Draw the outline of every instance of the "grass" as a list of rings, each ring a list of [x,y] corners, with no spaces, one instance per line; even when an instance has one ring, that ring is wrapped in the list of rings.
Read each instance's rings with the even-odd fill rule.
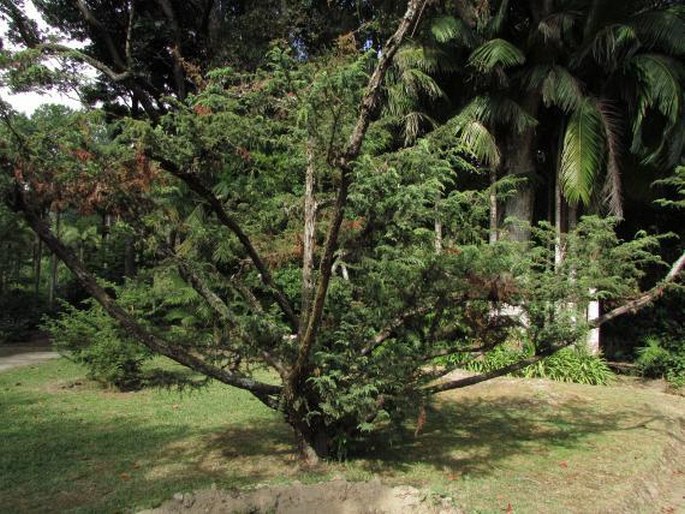
[[[104,390],[85,380],[83,368],[63,359],[0,374],[0,512],[127,512],[156,505],[176,493],[216,484],[220,489],[294,480],[314,482],[340,475],[352,480],[366,480],[376,475],[389,484],[413,484],[453,498],[467,512],[503,512],[510,504],[515,512],[616,512],[620,501],[630,501],[641,481],[653,475],[667,446],[680,437],[685,423],[685,399],[643,389],[620,387],[596,387],[531,380],[503,379],[462,391],[443,394],[429,411],[424,433],[391,441],[380,438],[368,453],[348,462],[328,464],[315,471],[300,470],[292,454],[293,436],[280,418],[246,393],[216,384],[183,393],[158,389],[125,394]]]

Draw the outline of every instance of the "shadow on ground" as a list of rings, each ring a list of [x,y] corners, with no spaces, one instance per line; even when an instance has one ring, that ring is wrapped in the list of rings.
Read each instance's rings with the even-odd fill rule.
[[[126,410],[138,408],[134,399],[127,408],[120,395],[104,391],[100,394],[113,396],[113,413],[101,422],[88,413],[88,404],[81,408],[63,407],[57,395],[48,396],[25,391],[18,384],[15,392],[0,391],[0,419],[4,419],[0,431],[0,512],[119,512],[128,511],[134,506],[150,506],[169,498],[176,492],[209,486],[213,482],[224,487],[239,486],[272,478],[293,462],[288,428],[276,418],[255,420],[254,425],[227,426],[218,433],[211,431],[204,432],[195,424],[176,421],[156,424],[127,416]],[[79,395],[78,390],[63,394]]]
[[[137,394],[117,395],[97,391],[99,403],[108,394],[112,397],[111,412],[104,417],[89,413],[89,405],[73,403],[79,392],[47,394],[18,387],[0,394],[0,417],[5,421],[0,428],[0,497],[4,497],[2,508],[12,512],[69,511],[112,512],[154,506],[177,492],[207,487],[213,483],[225,488],[257,483],[286,477],[299,478],[297,465],[292,452],[294,442],[290,430],[277,416],[259,411],[253,416],[231,423],[236,414],[230,401],[214,406],[225,411],[226,424],[220,427],[181,417],[145,419],[128,415],[127,409],[140,409],[141,402],[153,400]],[[583,399],[559,400],[552,404],[524,397],[465,397],[441,400],[428,410],[426,426],[418,438],[408,432],[398,439],[379,437],[368,450],[346,466],[363,472],[398,475],[410,472],[417,462],[442,473],[447,469],[461,475],[488,475],[505,459],[555,448],[582,448],[591,436],[604,432],[642,428],[652,420],[645,412],[628,410],[600,414],[595,406]],[[72,394],[69,405],[61,401],[60,394]]]
[[[490,474],[505,460],[521,455],[535,453],[543,456],[557,449],[572,449],[587,448],[588,440],[597,434],[626,430],[643,429],[652,422],[662,419],[660,415],[650,415],[648,409],[638,412],[628,409],[601,413],[587,401],[580,399],[557,402],[553,407],[545,402],[523,397],[504,396],[500,398],[465,397],[457,400],[443,400],[427,410],[425,427],[417,437],[409,430],[393,441],[381,440],[376,442],[374,454],[361,452],[359,456],[367,458],[366,467],[371,473],[395,473],[407,471],[418,461],[440,472],[448,471],[460,475],[481,476]]]

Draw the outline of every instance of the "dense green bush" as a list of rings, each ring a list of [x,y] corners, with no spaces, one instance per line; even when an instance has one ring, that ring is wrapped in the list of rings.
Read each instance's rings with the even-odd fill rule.
[[[88,377],[109,386],[124,390],[137,389],[141,384],[141,368],[143,363],[151,357],[151,353],[144,347],[122,333],[113,320],[94,301],[90,300],[84,303],[84,308],[80,309],[64,303],[63,311],[55,318],[44,321],[43,328],[50,333],[55,348],[64,355],[88,367]]]
[[[685,386],[685,341],[681,339],[670,337],[660,338],[656,336],[650,336],[643,339],[644,345],[637,350],[637,364],[642,376],[650,378],[664,378],[676,387],[681,387]]]

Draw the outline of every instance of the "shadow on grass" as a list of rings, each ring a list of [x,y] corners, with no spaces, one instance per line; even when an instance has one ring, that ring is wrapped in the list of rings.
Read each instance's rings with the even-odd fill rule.
[[[112,395],[97,393],[97,410],[92,395],[79,396],[77,392],[48,394],[11,386],[0,394],[0,484],[1,510],[9,512],[81,511],[86,512],[121,512],[153,506],[179,492],[207,487],[214,482],[225,489],[297,474],[297,467],[293,456],[294,442],[289,427],[255,401],[222,392],[200,410],[191,400],[175,411],[173,401],[161,408],[131,415],[130,411],[146,409],[146,402],[158,401],[140,394]],[[486,476],[512,456],[547,453],[556,449],[586,448],[596,434],[643,427],[650,422],[645,413],[624,409],[603,414],[598,406],[579,398],[552,403],[525,397],[502,396],[487,399],[466,397],[439,400],[429,411],[423,432],[416,439],[409,432],[391,445],[380,437],[373,449],[348,464],[353,469],[383,474],[412,473],[419,462],[424,470]],[[202,417],[223,408],[226,424]]]
[[[616,431],[638,429],[661,417],[627,410],[608,413],[600,412],[586,401],[570,400],[552,407],[546,403],[524,398],[503,397],[485,400],[481,398],[462,398],[458,400],[442,400],[427,411],[427,421],[423,431],[415,438],[412,431],[404,433],[395,441],[377,441],[374,454],[363,454],[366,470],[376,473],[391,473],[406,472],[419,461],[437,471],[476,476],[488,475],[506,460],[516,456],[533,454],[543,457],[557,450],[587,449],[594,435]]]
[[[62,403],[58,394],[52,397],[19,389],[0,392],[0,417],[3,421],[0,431],[0,512],[123,512],[160,503],[179,491],[186,491],[216,483],[222,487],[239,486],[272,478],[287,464],[292,464],[289,429],[277,418],[256,417],[253,426],[229,426],[216,432],[216,424],[208,430],[195,423],[147,421],[139,416],[128,416],[121,404],[112,407],[113,413],[101,418],[88,412],[88,404],[82,408]],[[129,409],[135,409],[137,404],[131,401]]]

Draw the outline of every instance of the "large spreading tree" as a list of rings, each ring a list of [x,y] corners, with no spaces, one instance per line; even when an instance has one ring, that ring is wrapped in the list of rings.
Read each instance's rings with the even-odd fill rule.
[[[655,262],[649,236],[623,243],[615,237],[611,221],[588,217],[569,238],[563,265],[554,262],[554,231],[547,225],[534,230],[534,241],[488,243],[488,191],[465,187],[478,181],[478,166],[450,123],[420,138],[407,138],[397,125],[397,110],[382,109],[393,87],[406,87],[410,100],[433,87],[427,77],[395,60],[408,38],[419,34],[431,11],[425,0],[410,0],[388,39],[379,48],[376,41],[386,28],[342,36],[325,52],[312,37],[293,31],[269,49],[261,66],[229,58],[213,70],[203,68],[205,50],[184,50],[201,43],[201,27],[183,27],[190,18],[181,9],[220,8],[232,3],[194,2],[149,4],[94,2],[38,2],[45,13],[71,12],[60,24],[91,43],[73,50],[37,29],[14,2],[1,2],[2,12],[11,19],[24,50],[6,54],[12,83],[72,81],[69,68],[47,70],[38,60],[45,55],[88,64],[100,72],[94,98],[106,101],[103,108],[26,120],[2,105],[2,196],[71,272],[126,336],[206,376],[248,391],[284,416],[297,435],[302,456],[310,461],[339,454],[353,441],[415,414],[433,395],[517,370],[576,342],[586,328],[574,307],[586,304],[591,285],[600,295],[629,302],[594,321],[594,326],[648,303],[679,277],[685,258],[679,258],[663,281],[643,295],[637,287],[643,265]],[[52,231],[43,214],[46,209],[110,213],[127,222],[144,266],[121,287],[105,283]],[[488,351],[513,338],[528,340],[536,356],[476,377],[450,379],[447,375],[461,362],[455,356]],[[102,22],[109,7],[120,23],[108,29]],[[143,29],[151,19],[165,24],[159,35]],[[527,326],[511,315],[511,305],[527,313]],[[231,20],[236,11],[229,9],[220,20]],[[209,46],[220,56],[223,47]]]

